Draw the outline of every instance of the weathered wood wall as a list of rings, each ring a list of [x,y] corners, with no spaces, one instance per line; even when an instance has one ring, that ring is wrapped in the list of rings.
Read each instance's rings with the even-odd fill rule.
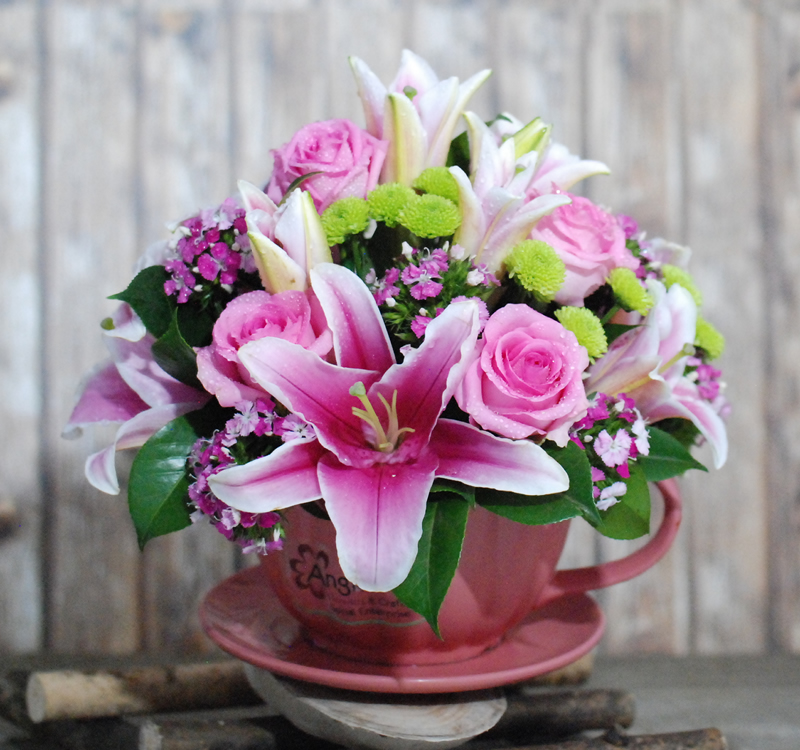
[[[405,45],[427,58],[440,74],[465,77],[486,66],[495,73],[471,107],[486,117],[504,108],[524,119],[541,114],[573,151],[611,164],[613,176],[593,179],[584,189],[593,199],[638,217],[644,228],[695,248],[694,271],[705,294],[705,312],[729,338],[724,366],[735,411],[730,423],[731,457],[725,470],[685,480],[686,519],[677,544],[663,564],[635,581],[598,594],[610,622],[603,646],[608,651],[720,652],[800,651],[800,213],[800,2],[793,0],[222,0],[5,0],[0,3],[0,393],[0,651],[126,652],[141,649],[208,649],[193,612],[203,592],[241,565],[232,548],[207,527],[158,540],[139,554],[123,499],[100,495],[85,484],[81,470],[93,438],[70,444],[59,437],[81,375],[104,355],[97,326],[113,307],[104,298],[126,286],[136,255],[163,234],[163,223],[225,198],[239,177],[263,183],[272,167],[269,152],[307,121],[341,115],[362,121],[345,56],[362,56],[385,81],[392,77]],[[573,564],[621,554],[629,545],[601,542],[586,528],[574,528],[566,557]]]

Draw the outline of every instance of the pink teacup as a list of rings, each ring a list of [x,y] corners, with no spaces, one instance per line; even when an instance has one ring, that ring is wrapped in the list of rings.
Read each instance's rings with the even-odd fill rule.
[[[593,567],[555,571],[566,540],[569,521],[543,526],[528,526],[508,520],[479,507],[470,513],[460,564],[440,611],[439,622],[442,639],[438,638],[423,618],[400,603],[393,594],[361,591],[346,579],[337,561],[334,526],[297,507],[287,511],[287,535],[284,552],[263,558],[261,568],[282,604],[304,627],[306,636],[318,647],[347,658],[379,664],[434,664],[470,659],[497,644],[508,631],[520,623],[531,611],[565,595],[604,587],[636,577],[657,562],[668,550],[681,522],[681,500],[674,480],[657,483],[665,502],[665,513],[659,530],[644,547],[625,558]]]

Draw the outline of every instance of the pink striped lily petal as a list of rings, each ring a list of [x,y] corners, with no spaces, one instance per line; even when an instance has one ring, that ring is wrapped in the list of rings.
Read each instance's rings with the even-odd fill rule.
[[[318,438],[325,447],[337,454],[343,462],[357,461],[371,463],[374,451],[365,445],[362,420],[352,414],[352,408],[359,403],[350,393],[350,388],[360,380],[367,389],[381,374],[373,371],[339,367],[323,360],[315,354],[295,344],[274,338],[264,338],[247,344],[239,350],[239,358],[254,380],[266,391],[292,411],[314,426]]]
[[[727,460],[728,446],[727,434],[724,422],[711,405],[699,396],[696,384],[682,377],[672,387],[671,392],[665,388],[660,393],[663,399],[659,403],[647,404],[641,410],[649,423],[655,423],[662,419],[677,417],[690,420],[697,428],[712,448],[715,469],[721,468]],[[637,406],[639,400],[637,392]]]
[[[378,463],[364,470],[345,466],[329,454],[323,457],[318,468],[320,486],[326,501],[326,508],[336,529],[337,552],[345,577],[366,591],[389,591],[404,581],[416,557],[428,495],[433,482],[437,461],[433,454],[425,453],[412,463],[400,464]]]
[[[322,494],[317,476],[317,465],[320,458],[326,451],[317,441],[307,441],[286,443],[268,455],[241,466],[235,466],[209,477],[209,485],[213,493],[224,502],[240,510],[255,513],[268,512],[321,498]]]
[[[115,455],[118,450],[141,447],[154,434],[172,420],[198,408],[196,403],[172,404],[146,409],[125,422],[117,431],[114,442],[106,448],[88,457],[85,466],[85,474],[90,484],[103,492],[115,495],[119,493],[119,485],[115,467]]]
[[[466,361],[475,347],[479,329],[479,309],[476,301],[464,301],[451,304],[427,326],[422,346],[410,351],[403,362],[390,368],[369,391],[371,400],[377,402],[378,392],[391,404],[393,394],[397,391],[397,414],[400,427],[412,427],[414,432],[407,435],[402,447],[405,451],[418,452],[427,444],[437,420],[463,376]]]
[[[208,400],[209,395],[179,381],[167,374],[153,359],[151,348],[154,340],[152,336],[148,335],[138,341],[133,342],[119,337],[106,337],[107,346],[122,378],[141,398],[150,407],[174,403],[194,402],[197,409]]]
[[[68,422],[63,431],[63,436],[68,438],[79,437],[84,426],[95,423],[112,423],[125,422],[148,408],[147,404],[134,392],[122,378],[113,362],[108,362],[91,374],[82,388],[78,402],[74,408]]]
[[[334,351],[338,366],[383,372],[396,362],[386,329],[378,308],[370,291],[360,278],[342,266],[330,263],[324,263],[316,266],[310,273],[312,288],[320,303],[333,335]]]
[[[486,487],[527,495],[537,495],[550,494],[567,490],[569,485],[567,472],[539,446],[528,440],[511,440],[498,437],[468,424],[441,418],[432,434],[430,446],[439,458],[439,465],[436,476],[455,480],[471,486]]]

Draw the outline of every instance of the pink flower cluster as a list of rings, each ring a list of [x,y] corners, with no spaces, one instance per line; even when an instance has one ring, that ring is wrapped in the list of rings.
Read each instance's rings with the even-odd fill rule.
[[[196,523],[206,516],[215,528],[227,538],[239,544],[245,553],[255,552],[263,554],[282,547],[280,517],[277,512],[249,513],[232,508],[215,496],[209,487],[208,478],[233,465],[245,462],[285,443],[314,440],[316,436],[313,427],[294,414],[279,416],[271,399],[259,399],[255,402],[244,401],[236,404],[236,413],[226,423],[224,429],[215,431],[210,438],[200,438],[194,445],[186,463],[194,480],[187,491],[195,509],[191,519]]]
[[[582,450],[586,450],[591,466],[591,476],[593,484],[593,495],[599,510],[606,510],[618,502],[628,489],[625,482],[630,476],[630,462],[635,460],[639,455],[649,455],[649,439],[646,424],[632,399],[625,392],[613,397],[598,392],[593,399],[584,417],[573,425],[570,437]]]
[[[389,308],[383,316],[398,329],[407,324],[416,339],[421,339],[432,320],[443,312],[448,304],[477,296],[481,311],[481,328],[489,319],[488,307],[482,297],[500,284],[499,280],[487,270],[484,264],[475,265],[471,260],[458,257],[460,248],[456,245],[452,248],[418,249],[405,244],[401,258],[396,266],[389,268],[380,280],[373,271],[366,279],[377,305]]]
[[[204,210],[198,215],[183,221],[176,230],[172,245],[173,255],[165,261],[164,266],[171,276],[164,284],[165,293],[170,296],[177,295],[177,303],[186,303],[194,292],[203,290],[203,283],[198,281],[198,276],[207,282],[215,282],[228,286],[235,284],[240,270],[251,272],[255,270],[251,257],[244,210],[228,199],[216,210]]]

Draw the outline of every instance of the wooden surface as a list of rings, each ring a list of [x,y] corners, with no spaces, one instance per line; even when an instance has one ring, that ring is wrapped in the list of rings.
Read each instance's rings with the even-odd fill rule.
[[[610,623],[602,646],[607,652],[664,651],[674,653],[800,651],[800,325],[800,3],[786,0],[258,0],[7,0],[0,4],[0,321],[0,500],[7,529],[0,538],[0,653],[37,651],[124,653],[136,650],[202,651],[212,648],[200,633],[194,612],[202,593],[243,563],[221,537],[205,527],[158,541],[139,554],[123,497],[106,497],[82,480],[83,458],[110,438],[108,433],[69,443],[59,437],[81,375],[104,355],[97,323],[114,308],[104,297],[125,287],[136,255],[164,235],[163,224],[226,198],[238,177],[264,183],[271,169],[269,153],[308,120],[361,116],[346,57],[358,54],[387,82],[405,45],[427,58],[441,76],[467,76],[488,65],[495,73],[471,106],[486,118],[503,108],[526,120],[538,114],[554,124],[555,137],[586,157],[609,161],[613,175],[588,181],[586,194],[618,211],[634,213],[647,231],[693,246],[695,275],[705,295],[704,312],[729,338],[723,364],[734,410],[730,423],[731,453],[727,468],[684,481],[687,517],[675,548],[656,570],[599,596]],[[565,558],[572,565],[620,555],[632,545],[602,542],[576,523]]]

